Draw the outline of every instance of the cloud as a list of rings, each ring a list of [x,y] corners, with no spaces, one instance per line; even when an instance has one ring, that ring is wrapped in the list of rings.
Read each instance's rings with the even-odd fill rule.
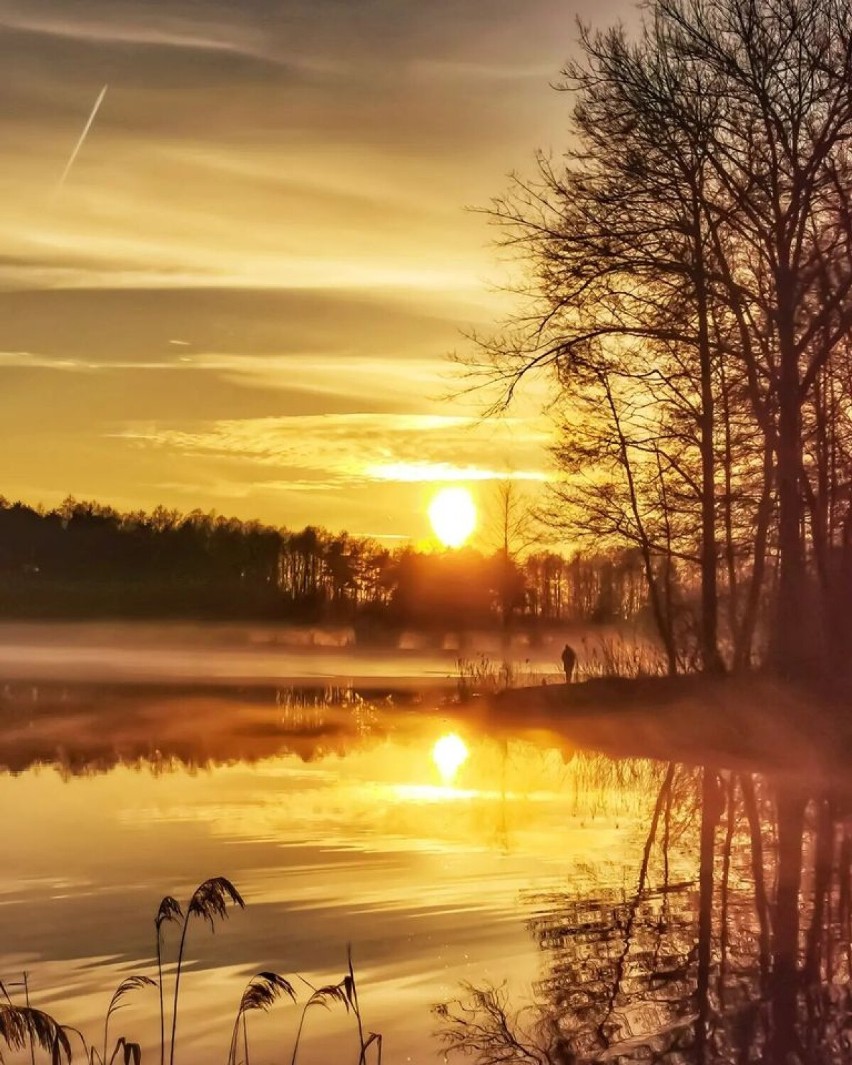
[[[249,482],[241,482],[222,480],[214,481],[163,481],[155,483],[152,487],[197,498],[212,491],[220,499],[235,499],[243,500],[259,493],[332,493],[347,485],[345,478],[311,479],[293,478],[285,480],[261,480]]]
[[[215,353],[178,354],[171,358],[150,358],[100,359],[68,358],[21,351],[0,351],[0,369],[37,369],[81,374],[145,372],[196,374],[199,378],[213,374],[225,382],[266,391],[281,391],[291,396],[309,394],[334,400],[345,399],[350,405],[367,406],[375,410],[391,400],[403,405],[415,391],[417,407],[440,405],[441,396],[452,387],[451,365],[440,359],[393,359],[377,357],[359,357],[356,362],[351,355],[250,355]],[[188,343],[169,340],[171,346],[186,347]]]
[[[439,361],[461,338],[461,330],[489,321],[482,311],[459,300],[432,299],[421,293],[413,295],[321,288],[296,290],[250,287],[165,287],[128,288],[96,288],[0,291],[0,345],[4,350],[96,362],[167,360],[175,364],[186,355],[199,362],[219,359],[224,369],[239,359],[263,356],[388,358],[398,361],[428,357]]]
[[[58,38],[64,40],[113,45],[135,45],[146,47],[220,52],[266,59],[271,58],[265,48],[262,35],[258,33],[248,34],[241,27],[208,21],[201,34],[190,24],[175,20],[161,20],[157,23],[137,21],[133,7],[125,7],[125,16],[131,16],[127,22],[113,17],[98,17],[95,13],[78,15],[72,20],[42,6],[41,12],[33,11],[33,5],[28,4],[26,8],[11,8],[0,14],[0,26],[19,32]]]
[[[496,29],[512,12],[505,0],[486,0],[472,11],[444,2],[436,4],[223,3],[75,2],[72,8],[58,0],[13,0],[4,4],[0,60],[11,95],[0,121],[6,151],[0,181],[2,245],[24,262],[16,278],[23,283],[121,285],[209,283],[302,287],[383,287],[477,292],[490,266],[485,223],[462,209],[501,191],[505,172],[529,157],[538,143],[520,101],[516,74],[529,92],[550,101],[545,70],[559,64],[539,59],[540,79],[530,70],[529,55],[519,55],[517,34]],[[111,85],[107,99],[56,210],[45,213],[44,195],[52,188],[102,83]],[[554,4],[539,0],[526,24],[554,22]],[[75,282],[69,259],[84,263]],[[16,281],[12,266],[5,267],[7,283]]]
[[[382,464],[368,467],[366,473],[371,478],[405,483],[410,482],[466,482],[489,481],[523,481],[544,482],[549,479],[547,474],[542,471],[504,469],[500,470],[474,466],[454,466],[448,463],[409,462],[403,463]]]
[[[547,480],[543,470],[517,468],[515,460],[531,458],[546,438],[538,426],[514,419],[485,424],[474,418],[442,415],[366,414],[343,414],[220,421],[196,430],[139,426],[126,429],[115,436],[142,446],[162,447],[174,453],[230,459],[260,467],[274,467],[291,471],[291,480],[310,480],[292,475],[297,471],[310,471],[316,478],[338,486],[343,482],[363,484],[364,480],[410,482],[502,479]],[[494,460],[503,451],[513,459],[501,470],[495,467]]]
[[[301,413],[377,412],[448,413],[445,397],[461,390],[460,370],[445,357],[462,339],[462,330],[477,323],[465,306],[353,292],[170,288],[155,290],[86,289],[0,292],[0,372],[7,399],[17,380],[22,384],[10,417],[47,421],[55,430],[84,416],[94,429],[101,410],[126,420],[159,419],[164,422]],[[451,410],[462,415],[476,411],[475,402],[458,400]],[[49,382],[56,373],[67,379],[62,391]]]
[[[90,371],[96,369],[98,364],[88,363],[73,359],[53,357],[24,351],[0,351],[0,368],[50,369],[65,372],[73,372]]]

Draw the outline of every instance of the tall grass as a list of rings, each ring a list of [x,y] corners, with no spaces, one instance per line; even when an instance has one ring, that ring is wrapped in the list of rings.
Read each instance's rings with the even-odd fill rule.
[[[359,1054],[358,1065],[366,1065],[368,1048],[376,1046],[376,1065],[382,1065],[382,1038],[380,1034],[371,1032],[365,1035],[362,1018],[358,1001],[357,986],[351,956],[351,948],[348,948],[348,971],[339,983],[317,988],[305,981],[312,993],[303,1007],[294,1043],[290,1065],[296,1065],[298,1052],[306,1018],[311,1007],[319,1006],[327,1008],[335,1004],[343,1006],[347,1013],[352,1013],[356,1019],[359,1041]]]
[[[161,901],[155,920],[159,1002],[160,1024],[160,1065],[164,1065],[165,1053],[165,1018],[162,973],[162,956],[163,936],[162,929],[165,924],[180,922],[184,917],[179,903],[171,896],[165,896]]]
[[[31,1060],[34,1060],[36,1046],[50,1054],[52,1065],[61,1065],[62,1059],[70,1063],[72,1054],[67,1029],[60,1025],[52,1016],[29,1005],[29,988],[26,979],[19,985],[25,987],[26,1005],[20,1006],[13,1002],[7,986],[0,980],[0,1038],[11,1051],[21,1051],[29,1049]]]
[[[70,1026],[62,1025],[51,1016],[30,1006],[27,973],[18,985],[0,983],[0,1038],[11,1050],[19,1050],[29,1045],[31,1062],[35,1063],[35,1050],[36,1046],[50,1054],[52,1065],[73,1060],[69,1036],[76,1036],[83,1048],[85,1058],[89,1065],[113,1065],[120,1053],[123,1065],[141,1065],[141,1048],[139,1044],[129,1041],[123,1036],[118,1039],[112,1053],[108,1058],[109,1024],[112,1017],[123,1005],[122,999],[131,992],[147,986],[155,986],[155,981],[146,976],[136,975],[127,978],[121,982],[111,997],[104,1020],[103,1041],[101,1051],[89,1044],[82,1033]],[[17,986],[24,987],[26,1005],[22,1007],[14,1004],[7,990]]]
[[[532,666],[528,658],[522,664],[509,660],[497,661],[483,653],[474,658],[459,657],[456,661],[456,696],[458,701],[464,702],[476,697],[511,688],[533,685],[541,682],[542,674]]]
[[[163,974],[165,929],[170,924],[180,927],[180,938],[174,972],[175,980],[169,1046],[169,1064],[175,1065],[182,971],[188,932],[192,918],[200,918],[214,929],[217,922],[226,918],[230,908],[246,906],[236,886],[222,876],[205,880],[193,893],[185,909],[169,894],[162,899],[155,918],[158,980],[139,974],[124,978],[113,993],[106,1008],[100,1049],[89,1043],[83,1033],[70,1026],[59,1023],[53,1016],[30,1005],[28,976],[16,984],[0,982],[0,1044],[14,1052],[29,1050],[32,1065],[36,1062],[36,1049],[49,1055],[51,1065],[63,1065],[72,1061],[71,1036],[81,1043],[87,1065],[142,1065],[143,1053],[141,1044],[119,1035],[110,1055],[110,1026],[116,1013],[126,1004],[126,996],[149,987],[157,987],[159,999],[160,1041],[160,1063],[164,1065],[166,1054],[166,1018]],[[318,1007],[340,1006],[356,1020],[358,1040],[357,1065],[382,1065],[382,1035],[364,1030],[351,951],[347,950],[347,971],[338,983],[315,987],[302,976],[297,977],[311,992],[302,1006],[293,1045],[280,1061],[297,1065],[308,1016]],[[248,979],[238,1003],[227,1054],[227,1065],[251,1065],[247,1017],[253,1011],[268,1011],[282,998],[297,1004],[298,998],[293,982],[276,972],[262,971]],[[22,987],[26,1003],[17,1004],[9,992]]]
[[[198,917],[208,922],[213,931],[217,919],[224,920],[227,916],[227,907],[229,902],[244,909],[244,901],[232,883],[224,877],[215,877],[205,881],[196,889],[191,898],[183,921],[176,970],[169,1061],[170,1065],[174,1064],[181,973],[187,934],[191,918]],[[162,911],[165,898],[159,907]]]
[[[599,678],[632,678],[664,675],[667,671],[667,664],[659,649],[645,641],[619,635],[603,636],[591,640],[583,636],[578,647],[576,678],[581,681]],[[534,686],[545,683],[561,672],[555,663],[552,671],[543,670],[532,665],[528,658],[521,662],[506,659],[496,660],[483,653],[471,658],[456,658],[456,699],[460,702],[512,688]]]
[[[622,634],[612,637],[600,637],[591,644],[585,636],[581,640],[582,651],[578,656],[578,678],[585,680],[595,678],[633,678],[664,675],[667,671],[666,660],[657,648],[643,641],[625,638]]]
[[[289,996],[296,1003],[296,994],[290,982],[275,972],[260,972],[251,978],[242,995],[233,1027],[228,1059],[228,1065],[237,1065],[237,1052],[240,1030],[242,1028],[244,1054],[243,1065],[248,1065],[250,1058],[246,1019],[247,1013],[256,1010],[268,1011],[275,1001],[283,994]]]
[[[103,1046],[102,1062],[106,1062],[107,1058],[108,1038],[109,1023],[112,1016],[121,1006],[121,1000],[132,991],[148,986],[155,986],[155,981],[144,975],[132,975],[121,982],[111,998],[104,1021]],[[126,1061],[129,1057],[141,1058],[141,1049],[136,1051],[131,1049],[135,1044],[127,1044],[122,1036],[118,1042],[123,1044],[124,1056]],[[119,1049],[117,1045],[112,1057],[111,1062],[114,1059]]]

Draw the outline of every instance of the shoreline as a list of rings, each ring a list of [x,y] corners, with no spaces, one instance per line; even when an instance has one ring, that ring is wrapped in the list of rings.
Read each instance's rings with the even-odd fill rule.
[[[852,695],[827,685],[808,687],[760,673],[716,676],[693,674],[672,677],[598,678],[578,683],[511,689],[486,699],[483,712],[491,726],[509,730],[522,720],[526,726],[552,729],[569,741],[610,754],[646,757],[727,768],[778,770],[783,772],[846,771],[852,750],[852,728],[849,722]]]

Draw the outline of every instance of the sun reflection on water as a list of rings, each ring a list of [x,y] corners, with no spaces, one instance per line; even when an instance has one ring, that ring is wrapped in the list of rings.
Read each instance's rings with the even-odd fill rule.
[[[432,758],[446,786],[452,784],[459,770],[469,757],[469,750],[463,739],[455,733],[448,733],[439,738],[434,745],[432,752]]]

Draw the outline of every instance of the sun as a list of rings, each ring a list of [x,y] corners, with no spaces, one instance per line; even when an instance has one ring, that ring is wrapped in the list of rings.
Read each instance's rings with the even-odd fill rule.
[[[467,760],[469,753],[467,746],[463,740],[454,732],[443,736],[437,740],[433,748],[432,757],[445,783],[449,784],[455,777],[462,764]]]
[[[445,547],[458,548],[466,542],[474,530],[477,518],[476,506],[469,490],[463,487],[448,487],[440,490],[433,498],[427,511],[435,534]]]

